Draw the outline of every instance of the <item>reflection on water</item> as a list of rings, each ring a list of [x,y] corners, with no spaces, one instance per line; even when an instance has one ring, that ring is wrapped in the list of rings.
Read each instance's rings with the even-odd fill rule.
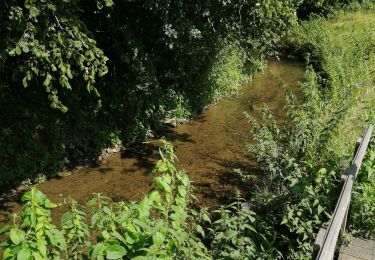
[[[293,61],[270,61],[268,69],[263,73],[256,75],[253,81],[240,88],[238,95],[224,99],[209,108],[197,119],[174,128],[164,129],[159,135],[164,136],[175,145],[181,167],[187,170],[192,181],[196,188],[196,194],[203,205],[212,207],[226,202],[229,198],[233,197],[236,191],[240,190],[244,193],[251,191],[251,187],[240,187],[238,181],[232,172],[235,167],[257,175],[256,164],[248,154],[245,146],[249,141],[249,126],[243,115],[244,110],[251,112],[254,107],[265,103],[274,111],[277,121],[285,121],[286,116],[282,109],[284,105],[285,98],[282,90],[279,85],[280,78],[287,83],[289,88],[298,94],[298,81],[303,79],[304,69],[303,64]],[[54,202],[61,202],[70,196],[80,202],[84,202],[91,197],[93,192],[100,192],[116,201],[125,200],[137,200],[152,189],[152,169],[158,158],[157,154],[158,140],[153,141],[126,149],[123,153],[112,156],[105,160],[101,166],[93,168],[83,168],[71,175],[52,179],[41,185],[40,189]],[[0,223],[5,221],[7,212],[20,209],[19,195],[16,194],[1,202],[0,215]],[[60,215],[64,208],[54,210],[54,214]]]

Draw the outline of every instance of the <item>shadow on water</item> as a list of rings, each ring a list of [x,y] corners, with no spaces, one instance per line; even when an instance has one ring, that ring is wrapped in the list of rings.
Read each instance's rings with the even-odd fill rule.
[[[304,68],[302,63],[291,61],[270,61],[268,69],[263,73],[256,75],[252,81],[240,88],[237,95],[232,97],[223,99],[216,104],[206,109],[199,119],[179,125],[175,128],[163,127],[155,134],[155,138],[147,142],[129,147],[120,153],[107,158],[98,166],[80,168],[72,172],[61,173],[62,177],[50,179],[39,187],[53,202],[62,202],[70,196],[80,202],[86,202],[94,192],[100,192],[116,201],[140,200],[148,191],[152,190],[153,168],[158,158],[158,152],[159,138],[164,137],[174,144],[179,161],[179,166],[187,170],[190,178],[196,188],[196,194],[201,204],[210,207],[215,207],[226,202],[234,197],[236,192],[240,191],[245,195],[253,190],[254,186],[242,184],[232,169],[239,169],[253,176],[256,184],[256,178],[260,173],[253,158],[248,154],[246,145],[251,141],[249,134],[250,127],[242,112],[246,111],[255,115],[253,108],[266,103],[274,113],[277,121],[286,122],[286,114],[282,109],[285,103],[284,93],[279,84],[281,79],[287,83],[289,89],[298,95],[298,81],[303,80]],[[0,198],[0,224],[5,222],[9,213],[20,209],[20,195],[23,191],[15,190]],[[65,209],[63,205],[52,212],[56,216],[61,215]]]

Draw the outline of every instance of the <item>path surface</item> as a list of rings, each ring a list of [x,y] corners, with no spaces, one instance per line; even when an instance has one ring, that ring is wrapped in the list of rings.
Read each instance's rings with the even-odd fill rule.
[[[340,252],[339,260],[375,260],[375,241],[371,240],[367,240],[359,238],[356,238],[349,246],[345,246],[341,247]]]

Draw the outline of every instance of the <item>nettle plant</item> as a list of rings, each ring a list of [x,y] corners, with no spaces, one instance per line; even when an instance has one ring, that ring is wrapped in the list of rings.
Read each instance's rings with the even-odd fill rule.
[[[66,242],[62,232],[57,229],[52,223],[51,213],[50,210],[58,206],[57,204],[53,203],[40,191],[34,188],[24,194],[22,198],[24,205],[20,216],[14,215],[13,225],[8,234],[8,241],[2,245],[6,247],[3,255],[3,259],[60,259],[60,254],[67,251],[67,247]]]
[[[79,259],[84,256],[88,256],[93,259],[146,259],[153,257],[172,259],[205,259],[210,258],[210,254],[200,239],[206,235],[200,223],[210,222],[206,209],[191,209],[192,201],[195,200],[191,193],[192,189],[189,179],[185,171],[176,169],[177,158],[174,153],[173,145],[163,140],[159,150],[161,159],[156,166],[156,170],[160,175],[155,178],[157,189],[148,194],[139,202],[125,203],[126,202],[113,203],[106,197],[99,193],[95,194],[94,198],[88,201],[85,207],[70,199],[70,211],[65,213],[61,218],[62,231],[58,230],[56,226],[51,223],[52,219],[50,209],[59,206],[53,203],[40,191],[34,188],[24,194],[22,199],[25,203],[20,218],[15,214],[13,226],[8,230],[3,230],[8,236],[8,241],[1,245],[5,248],[4,259]]]
[[[282,125],[276,121],[268,107],[262,107],[258,110],[261,120],[257,120],[252,116],[247,114],[252,129],[253,143],[249,145],[249,150],[255,157],[259,166],[264,172],[262,179],[264,184],[259,186],[258,193],[253,195],[260,200],[254,200],[255,205],[276,217],[269,221],[268,225],[277,227],[283,231],[283,236],[291,237],[288,247],[290,251],[285,254],[298,259],[311,258],[312,248],[312,241],[319,227],[325,224],[329,218],[330,210],[333,206],[333,195],[337,185],[337,172],[330,170],[337,168],[337,162],[326,162],[322,155],[326,148],[321,145],[328,142],[334,130],[339,123],[341,113],[331,113],[337,117],[326,117],[325,112],[319,112],[319,107],[325,104],[314,94],[315,89],[310,88],[311,93],[304,93],[310,98],[303,105],[299,105],[296,98],[293,94],[286,92],[286,110],[290,121],[288,125]],[[281,243],[279,247],[286,246]],[[324,164],[328,167],[323,168]]]
[[[78,259],[84,252],[85,239],[90,236],[90,232],[88,224],[86,222],[87,216],[85,212],[84,213],[85,208],[81,205],[80,205],[74,200],[70,198],[70,211],[64,213],[62,216],[60,221],[65,238],[68,246],[66,254],[68,259]]]
[[[115,204],[111,204],[109,199],[99,194],[87,203],[94,211],[91,220],[91,227],[98,233],[97,244],[91,246],[89,250],[90,257],[115,259],[123,257],[134,258],[151,257],[193,259],[204,259],[209,256],[208,251],[196,234],[205,235],[203,229],[198,223],[210,220],[205,210],[199,211],[189,208],[192,199],[190,182],[184,170],[177,170],[175,163],[177,159],[173,151],[173,145],[162,140],[163,144],[159,151],[162,159],[156,164],[156,170],[162,174],[154,179],[158,189],[146,195],[143,200],[138,203],[126,204],[122,202]]]
[[[244,199],[240,197],[239,192],[236,197],[236,201],[226,206],[222,206],[218,210],[214,211],[220,217],[212,224],[211,233],[210,233],[212,242],[211,244],[213,259],[281,259],[282,255],[276,246],[276,232],[267,223],[263,221],[250,209],[250,205],[246,203]]]

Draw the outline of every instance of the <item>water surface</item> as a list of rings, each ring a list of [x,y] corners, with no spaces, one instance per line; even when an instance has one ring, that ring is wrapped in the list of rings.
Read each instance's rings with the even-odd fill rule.
[[[233,173],[233,168],[239,168],[254,174],[259,174],[256,168],[256,164],[247,151],[246,145],[250,142],[249,131],[250,127],[243,114],[244,110],[252,113],[254,107],[266,104],[271,108],[277,120],[282,122],[286,120],[286,115],[283,109],[285,102],[285,97],[283,91],[279,85],[281,79],[287,83],[289,88],[298,95],[298,81],[303,80],[304,70],[303,64],[295,61],[270,61],[267,69],[262,73],[257,74],[252,81],[241,87],[237,95],[222,100],[206,109],[204,113],[196,120],[171,128],[165,129],[161,134],[174,144],[181,167],[187,170],[191,180],[196,187],[196,194],[202,205],[214,207],[227,202],[239,189],[243,194],[251,191],[252,187],[242,187]],[[139,200],[152,189],[153,167],[158,158],[157,154],[158,140],[152,140],[149,142],[127,149],[122,153],[116,154],[104,160],[102,166],[82,168],[67,176],[52,179],[40,185],[40,189],[54,202],[62,202],[70,196],[80,202],[86,202],[94,192],[99,192],[117,201]],[[0,210],[0,222],[5,223],[9,212],[20,210],[19,198],[22,191],[18,191],[2,198]],[[66,209],[62,207],[54,210],[54,215],[59,215]]]

